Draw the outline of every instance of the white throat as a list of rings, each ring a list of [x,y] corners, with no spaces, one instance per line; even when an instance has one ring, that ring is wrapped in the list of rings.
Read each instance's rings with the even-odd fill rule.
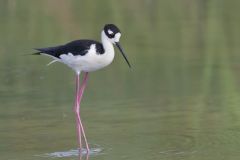
[[[104,50],[105,50],[105,53],[113,53],[114,55],[114,48],[112,42],[109,40],[104,31],[102,31],[101,34],[101,38]]]
[[[111,41],[109,40],[104,31],[101,32],[101,37],[102,43],[104,50],[104,55],[103,53],[100,57],[101,64],[103,64],[103,66],[107,66],[108,65],[113,61],[115,53],[114,52],[114,47]]]

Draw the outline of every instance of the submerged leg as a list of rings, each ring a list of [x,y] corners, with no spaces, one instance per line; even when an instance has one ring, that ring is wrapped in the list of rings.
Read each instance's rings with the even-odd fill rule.
[[[79,94],[78,96],[79,92],[80,85],[79,82],[79,74],[80,73],[76,74],[76,89],[75,104],[74,108],[76,123],[76,127],[77,133],[78,143],[80,151],[81,151],[82,148],[81,133],[80,117],[80,105],[78,100]]]
[[[88,77],[88,73],[87,71],[84,75],[83,81],[81,86],[78,90],[78,95],[77,93],[78,98],[77,98],[79,106],[79,114],[80,112],[80,106],[83,94],[87,83]],[[81,132],[84,138],[86,147],[87,153],[89,152],[89,146],[87,141],[86,136],[83,125],[81,121],[80,115],[79,117],[79,123]]]

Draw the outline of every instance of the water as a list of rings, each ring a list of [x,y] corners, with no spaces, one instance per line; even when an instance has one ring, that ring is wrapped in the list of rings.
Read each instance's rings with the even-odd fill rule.
[[[175,160],[183,159],[192,160],[212,160],[239,159],[240,137],[240,78],[239,74],[240,62],[240,42],[239,1],[235,0],[230,1],[218,0],[207,1],[199,0],[166,1],[162,0],[138,0],[126,1],[109,0],[95,1],[91,0],[85,1],[74,0],[68,1],[50,0],[33,1],[27,0],[1,0],[0,5],[0,135],[0,151],[1,159],[8,160],[35,160],[58,159],[74,160],[79,159],[76,155],[77,145],[76,141],[74,115],[72,111],[74,99],[74,73],[64,65],[60,64],[45,65],[52,60],[46,57],[34,56],[26,56],[27,53],[33,53],[32,47],[45,47],[64,43],[74,39],[85,38],[100,39],[100,31],[105,23],[116,23],[122,31],[121,42],[133,67],[130,70],[118,52],[112,65],[103,70],[90,74],[89,81],[82,103],[82,117],[90,145],[95,152],[88,157],[91,160],[144,160],[148,159]]]

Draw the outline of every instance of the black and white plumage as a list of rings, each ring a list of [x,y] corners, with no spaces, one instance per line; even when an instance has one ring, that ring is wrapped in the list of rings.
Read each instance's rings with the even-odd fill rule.
[[[67,65],[77,72],[79,74],[81,71],[88,72],[94,71],[102,68],[108,65],[113,61],[114,57],[114,49],[113,44],[117,44],[116,45],[119,49],[124,57],[130,68],[130,65],[127,59],[125,54],[122,49],[119,43],[120,37],[121,37],[121,33],[120,31],[115,25],[111,24],[107,24],[101,33],[101,37],[102,43],[98,42],[94,40],[85,40],[87,39],[73,41],[66,44],[53,47],[43,48],[35,48],[38,52],[34,54],[40,54],[49,56],[55,59],[54,60],[53,62],[58,61],[63,63]]]
[[[66,44],[53,47],[43,48],[38,48],[35,50],[39,51],[33,54],[40,55],[46,55],[51,57],[55,60],[52,63],[56,61],[62,62],[72,68],[76,73],[76,92],[74,109],[76,120],[76,125],[78,141],[80,154],[83,147],[82,144],[82,138],[84,138],[86,150],[88,154],[90,150],[86,137],[83,125],[81,121],[80,112],[80,105],[84,90],[86,86],[88,78],[88,72],[94,71],[102,68],[108,65],[113,61],[114,57],[114,49],[113,44],[115,44],[119,49],[130,68],[130,64],[124,52],[119,43],[121,35],[120,31],[115,25],[111,24],[107,24],[101,33],[101,37],[102,43],[92,40],[78,40],[70,42]],[[80,84],[79,79],[81,71],[85,72],[81,86]]]
[[[37,53],[44,53],[52,56],[58,58],[60,58],[60,54],[61,55],[68,53],[72,53],[75,56],[79,55],[83,56],[87,53],[90,48],[91,45],[94,44],[96,45],[96,53],[98,54],[102,54],[104,53],[104,49],[102,44],[96,41],[92,40],[86,40],[82,39],[84,40],[77,40],[67,43],[68,44],[53,47],[43,48],[36,48],[36,50],[40,51]]]

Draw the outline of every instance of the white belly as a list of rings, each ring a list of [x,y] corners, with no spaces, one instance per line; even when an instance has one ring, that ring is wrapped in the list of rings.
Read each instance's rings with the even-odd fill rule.
[[[114,50],[111,51],[113,52],[106,52],[103,54],[97,54],[95,48],[93,47],[91,47],[87,54],[86,54],[83,56],[79,55],[75,56],[70,53],[66,54],[60,56],[60,61],[65,64],[67,65],[77,72],[82,72],[80,71],[89,72],[95,71],[97,70],[105,67],[110,64],[113,60],[114,56]]]

